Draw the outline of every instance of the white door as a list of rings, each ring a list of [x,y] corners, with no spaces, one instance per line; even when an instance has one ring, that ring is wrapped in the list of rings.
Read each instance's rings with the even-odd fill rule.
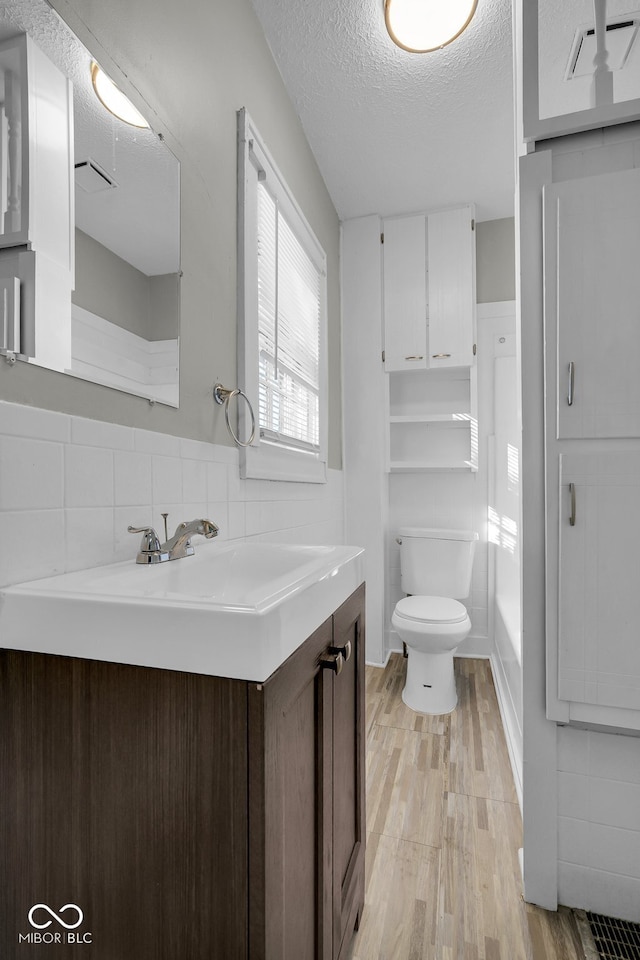
[[[566,454],[560,455],[559,536],[558,692],[560,698],[571,702],[640,710],[640,559],[640,450]]]
[[[559,183],[545,189],[544,205],[545,281],[545,320],[549,354],[555,346],[556,357],[548,356],[551,366],[556,362],[555,381],[557,392],[556,438],[640,437],[640,169],[636,169]]]
[[[427,365],[427,272],[426,219],[424,215],[385,219],[384,224],[383,265],[383,294],[385,371],[425,369]]]
[[[470,205],[461,208],[428,214],[429,281],[428,287],[429,307],[429,327],[428,340],[429,366],[435,369],[448,366],[470,366],[474,364],[475,318],[475,248],[474,211]]]

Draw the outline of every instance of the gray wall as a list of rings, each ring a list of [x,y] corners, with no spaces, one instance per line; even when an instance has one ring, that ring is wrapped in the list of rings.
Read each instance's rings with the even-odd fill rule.
[[[515,224],[514,217],[476,223],[476,269],[477,303],[486,303],[511,300],[515,300]]]
[[[175,435],[230,444],[220,407],[215,410],[210,391],[217,380],[230,388],[236,386],[236,111],[243,106],[248,110],[326,252],[328,263],[329,361],[329,466],[341,467],[340,308],[339,287],[339,221],[249,0],[184,0],[180,4],[148,0],[52,0],[56,8],[105,69],[121,81],[132,96],[181,162],[181,244],[182,250],[180,407],[178,411],[27,364],[0,364],[0,399],[171,433]]]
[[[147,340],[175,339],[178,335],[179,304],[178,300],[179,280],[177,274],[172,274],[149,277],[135,268],[84,232],[76,228],[75,235],[75,290],[71,293],[73,303]]]

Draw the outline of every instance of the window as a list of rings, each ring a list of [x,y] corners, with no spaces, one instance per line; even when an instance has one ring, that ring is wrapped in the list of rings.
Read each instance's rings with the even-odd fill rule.
[[[241,472],[244,477],[321,482],[326,481],[326,256],[259,137],[245,110],[239,112],[239,380],[256,413],[256,438],[251,446],[241,449]],[[242,433],[249,427],[247,415],[240,409]]]

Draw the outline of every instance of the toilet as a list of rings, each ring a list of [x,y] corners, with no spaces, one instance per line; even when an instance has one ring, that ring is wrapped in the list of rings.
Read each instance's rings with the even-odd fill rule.
[[[408,595],[397,603],[392,616],[392,626],[406,646],[408,656],[406,681],[402,694],[403,702],[415,711],[433,715],[449,713],[455,709],[457,701],[453,659],[457,646],[469,635],[471,624],[466,607],[459,601],[470,594],[473,559],[478,534],[471,531],[444,530],[425,528],[406,527],[399,530],[402,591]]]

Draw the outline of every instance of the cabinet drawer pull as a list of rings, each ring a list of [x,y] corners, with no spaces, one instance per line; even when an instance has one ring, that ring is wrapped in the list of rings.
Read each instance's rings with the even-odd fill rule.
[[[576,496],[575,483],[571,482],[573,483],[569,483],[570,501],[570,513],[569,522],[571,526],[575,526],[576,520]]]
[[[574,375],[575,365],[573,361],[568,363],[568,368],[569,382],[568,387],[567,402],[569,406],[573,405],[574,399]]]
[[[337,675],[341,672],[344,661],[341,653],[328,653],[320,658],[319,664],[322,668],[332,670]]]
[[[329,651],[333,654],[338,654],[342,656],[344,661],[345,662],[349,661],[352,653],[352,644],[350,640],[343,645],[339,646],[332,646]]]
[[[448,353],[440,353],[438,354],[432,355],[432,359],[441,359],[450,358],[452,354]]]
[[[404,360],[409,361],[416,361],[423,360],[425,356],[421,355],[412,355],[408,356],[405,356]]]

